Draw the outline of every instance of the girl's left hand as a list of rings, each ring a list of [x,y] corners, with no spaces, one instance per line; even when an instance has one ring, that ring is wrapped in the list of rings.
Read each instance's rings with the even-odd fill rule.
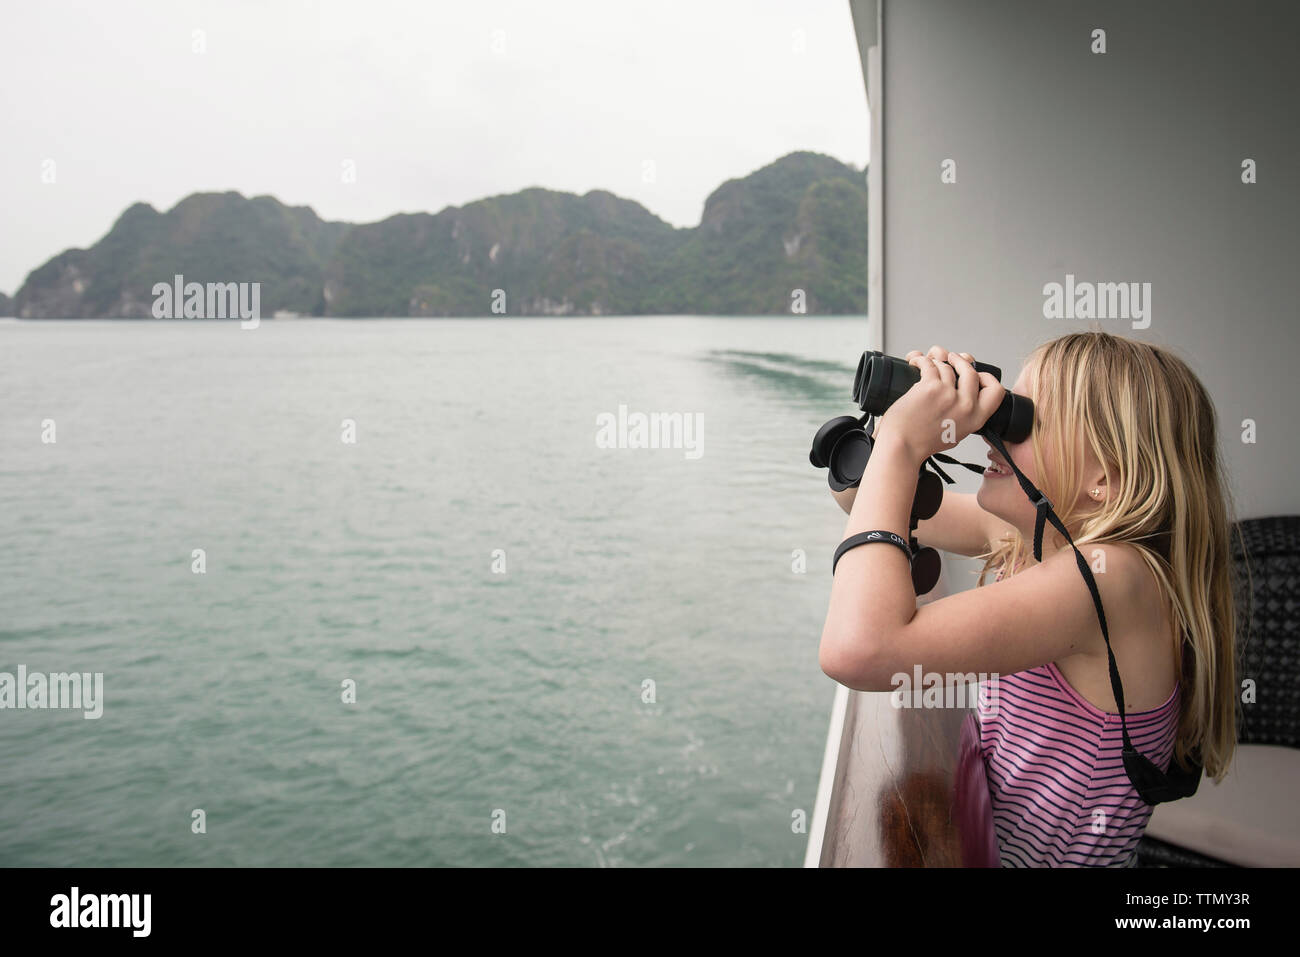
[[[948,352],[946,363],[927,355],[911,355],[908,362],[920,369],[921,379],[889,407],[877,423],[891,435],[897,435],[920,463],[934,453],[947,451],[985,424],[999,406],[1006,390],[991,373],[975,371],[972,364],[956,352]]]

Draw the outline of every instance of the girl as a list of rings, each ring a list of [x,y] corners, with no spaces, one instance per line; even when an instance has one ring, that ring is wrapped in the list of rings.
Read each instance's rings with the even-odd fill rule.
[[[819,660],[826,674],[856,691],[893,691],[898,673],[993,674],[980,688],[980,736],[1002,866],[1130,866],[1152,810],[1137,794],[1122,765],[1120,723],[1097,613],[1071,547],[1048,522],[1039,563],[1032,556],[1035,509],[995,450],[976,495],[944,494],[939,512],[916,527],[919,543],[984,560],[978,587],[917,607],[907,559],[896,547],[859,546],[844,553],[835,571]],[[1128,729],[1135,748],[1166,771],[1198,748],[1208,778],[1222,780],[1235,749],[1237,716],[1234,587],[1229,545],[1231,507],[1219,453],[1214,404],[1186,363],[1160,347],[1100,332],[1068,334],[1040,346],[1028,358],[1012,390],[1034,400],[1034,427],[1027,441],[1005,445],[1016,465],[1048,498],[1095,575],[1123,688]],[[922,376],[876,423],[874,447],[859,487],[836,495],[850,515],[844,538],[872,529],[890,530],[906,539],[918,471],[928,455],[949,449],[988,421],[1005,390],[989,373],[976,373],[971,356],[936,348],[906,356]]]

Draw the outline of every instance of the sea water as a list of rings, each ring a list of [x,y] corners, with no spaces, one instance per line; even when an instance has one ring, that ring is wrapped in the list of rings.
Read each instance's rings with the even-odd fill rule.
[[[0,865],[798,866],[803,860],[834,688],[816,662],[834,549],[846,522],[807,456],[813,433],[830,416],[851,413],[851,377],[867,336],[865,318],[607,318],[262,322],[255,330],[230,322],[3,322],[0,335],[0,671],[103,674],[99,717],[69,708],[0,709]],[[623,414],[692,417],[697,449],[599,440],[600,423]]]

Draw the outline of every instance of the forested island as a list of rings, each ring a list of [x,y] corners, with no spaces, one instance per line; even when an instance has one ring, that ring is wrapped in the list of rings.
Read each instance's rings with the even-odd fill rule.
[[[399,214],[369,225],[322,221],[310,207],[289,207],[270,196],[245,197],[237,192],[192,194],[164,213],[145,203],[132,204],[94,247],[66,250],[32,272],[11,300],[0,293],[0,315],[28,318],[151,318],[154,285],[180,275],[199,282],[259,282],[263,316],[379,317],[690,314],[864,314],[867,304],[867,193],[865,172],[821,154],[796,151],[742,178],[727,180],[709,195],[698,226],[676,229],[636,203],[599,189],[580,195],[535,187],[429,213]]]

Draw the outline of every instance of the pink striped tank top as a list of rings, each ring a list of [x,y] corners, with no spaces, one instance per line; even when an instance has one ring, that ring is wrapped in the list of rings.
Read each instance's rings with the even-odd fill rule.
[[[1123,767],[1121,726],[1118,713],[1103,712],[1078,694],[1053,662],[980,683],[977,711],[980,728],[980,747],[984,760],[1001,865],[1005,867],[1084,866],[1123,867],[1135,865],[1135,849],[1154,809],[1138,796]],[[1166,771],[1172,758],[1180,712],[1180,688],[1177,683],[1167,702],[1152,710],[1125,712],[1129,733],[1136,749]]]

